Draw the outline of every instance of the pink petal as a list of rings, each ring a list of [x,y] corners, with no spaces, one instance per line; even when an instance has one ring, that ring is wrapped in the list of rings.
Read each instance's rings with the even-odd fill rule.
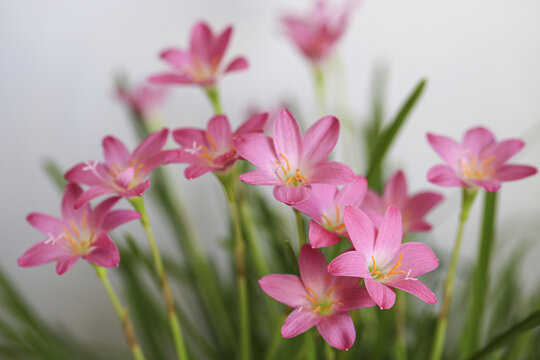
[[[154,84],[168,85],[171,84],[195,84],[194,80],[188,75],[186,74],[164,73],[162,74],[158,74],[148,77],[148,81]]]
[[[273,192],[274,197],[279,201],[291,206],[296,204],[309,198],[311,194],[311,186],[297,186],[279,185],[274,187]]]
[[[417,297],[421,300],[427,303],[432,305],[436,304],[437,300],[435,294],[421,282],[417,280],[400,280],[400,281],[384,283],[390,286],[405,291]]]
[[[494,143],[495,140],[493,135],[490,131],[482,127],[478,127],[468,130],[464,136],[463,141],[463,148],[468,150],[470,155],[479,155],[485,148]]]
[[[402,266],[397,270],[404,270],[409,278],[415,278],[431,271],[437,268],[439,263],[438,259],[431,249],[425,244],[417,242],[407,242],[409,243],[402,244],[398,255],[403,254],[401,262]],[[395,258],[396,262],[399,259]]]
[[[38,243],[29,248],[17,261],[18,265],[22,267],[29,267],[42,265],[65,257],[67,252],[55,244],[51,243],[45,243],[46,240]]]
[[[174,139],[177,143],[183,147],[188,148],[195,148],[200,145],[208,147],[208,142],[206,136],[206,132],[200,129],[190,128],[184,128],[178,129],[173,131],[172,135]]]
[[[413,232],[422,232],[429,231],[433,228],[430,224],[425,221],[421,220],[416,220],[406,224],[406,228],[404,228],[404,232],[406,233]]]
[[[240,126],[233,134],[234,137],[251,133],[262,133],[266,124],[268,117],[268,113],[262,113],[254,115]]]
[[[316,184],[311,186],[312,190],[312,194],[309,199],[295,205],[294,208],[300,211],[309,216],[315,220],[319,221],[321,219],[321,215],[326,209],[334,207],[334,200],[337,192],[337,188],[335,185],[321,184]]]
[[[341,240],[340,236],[339,236],[334,233],[329,231],[314,221],[312,219],[309,224],[309,241],[312,247],[315,248],[327,247],[332,246],[336,244]]]
[[[303,153],[302,144],[302,135],[298,123],[292,114],[287,109],[282,109],[279,113],[274,126],[274,143],[276,155],[281,156],[282,153],[288,160],[292,168],[297,167],[301,158]]]
[[[132,154],[131,158],[140,160],[145,159],[161,151],[167,140],[169,132],[165,127],[164,129],[155,132],[146,137],[135,149]]]
[[[306,296],[309,295],[299,277],[294,275],[286,274],[272,274],[263,277],[259,280],[259,284],[263,291],[274,299],[291,307],[298,307],[306,302]]]
[[[375,306],[376,304],[369,294],[365,286],[359,286],[358,283],[359,279],[357,279],[357,284],[353,287],[339,287],[335,290],[337,297],[341,303],[343,304],[339,306],[339,311],[349,311],[357,309]],[[340,285],[341,281],[337,284]]]
[[[370,277],[364,279],[367,290],[370,295],[378,306],[382,309],[388,309],[392,307],[395,302],[395,292],[390,288],[376,281]]]
[[[53,235],[57,235],[62,232],[61,228],[64,224],[63,220],[57,218],[53,216],[41,213],[30,213],[26,219],[30,225],[39,230],[42,234],[47,235],[51,234]]]
[[[403,236],[403,226],[401,214],[399,210],[396,206],[390,205],[386,211],[381,224],[375,243],[373,255],[382,266],[394,258],[396,253],[399,251]]]
[[[108,136],[103,139],[102,143],[104,155],[104,157],[107,163],[114,163],[120,166],[120,167],[124,167],[129,162],[130,154],[128,150],[122,142],[116,138],[112,136]]]
[[[75,203],[75,208],[78,208],[89,202],[91,200],[99,196],[106,194],[112,193],[116,192],[112,188],[103,186],[92,186],[80,196],[78,198]]]
[[[322,317],[316,313],[312,313],[310,310],[303,310],[301,306],[290,313],[286,320],[281,329],[281,333],[283,337],[287,338],[291,338],[303,333],[319,323]]]
[[[323,292],[326,287],[327,279],[329,276],[326,259],[320,250],[314,249],[309,244],[305,244],[301,247],[298,259],[299,270],[301,279],[306,288],[309,287],[317,294]]]
[[[315,164],[327,160],[329,156],[335,147],[338,139],[340,126],[337,118],[333,116],[325,116],[311,126],[303,137],[304,156],[310,164]]]
[[[467,186],[463,181],[456,176],[453,170],[450,166],[444,165],[436,165],[429,170],[427,176],[428,181],[432,183],[440,186],[451,187],[462,187]]]
[[[128,168],[124,170],[119,174],[117,176],[115,179],[115,183],[122,188],[127,189],[129,186],[134,176],[135,172],[135,168],[133,167],[128,167]]]
[[[342,163],[333,161],[326,161],[321,163],[320,163],[313,167],[307,177],[312,184],[322,183],[323,184],[329,184],[340,185],[347,184],[351,182],[355,179],[355,175],[353,171],[346,165]]]
[[[452,139],[448,138],[448,137],[436,135],[428,133],[427,136],[428,141],[432,147],[447,163],[451,164],[455,162],[457,158],[459,151],[460,146]]]
[[[364,211],[372,211],[378,213],[383,214],[386,208],[386,205],[384,201],[381,196],[372,190],[368,189],[364,199],[360,207]]]
[[[257,169],[247,173],[242,174],[239,176],[240,180],[247,184],[256,185],[277,185],[281,183],[277,178],[277,177],[264,170]]]
[[[210,50],[210,55],[211,63],[218,65],[227,48],[233,30],[231,26],[228,26],[218,37],[214,39],[213,43]]]
[[[210,167],[206,167],[195,165],[187,167],[184,171],[184,176],[189,180],[191,180],[201,176],[205,174],[210,171],[213,171],[214,169]]]
[[[321,321],[317,326],[318,331],[327,343],[335,348],[342,350],[347,350],[354,344],[356,335],[354,324],[350,315],[345,312],[338,312],[331,315],[323,317]]]
[[[140,219],[141,215],[137,211],[121,209],[122,210],[115,210],[108,213],[103,222],[101,228],[104,232],[108,233],[113,230],[117,227],[127,222],[134,220]]]
[[[277,165],[273,162],[277,160],[272,139],[262,134],[248,134],[246,135],[238,136],[233,142],[235,148],[239,155],[256,166],[260,169],[273,173],[272,169]]]
[[[208,64],[210,63],[210,48],[212,44],[213,35],[208,25],[203,22],[198,22],[195,26],[192,31],[190,45],[190,51],[191,55],[197,58],[198,60]]]
[[[333,275],[338,276],[342,276],[372,278],[367,264],[365,255],[357,251],[347,251],[338,256],[330,262],[328,268],[328,272]]]
[[[66,172],[64,176],[67,181],[79,184],[90,185],[88,186],[100,185],[103,183],[103,179],[98,176],[100,172],[100,168],[104,168],[102,163],[96,164],[96,171],[89,170],[89,165],[85,163],[81,163],[76,165],[72,168]]]
[[[167,49],[162,51],[159,57],[165,61],[174,68],[178,70],[185,68],[187,64],[189,66],[191,62],[189,53],[179,49]]]
[[[224,148],[230,148],[232,144],[232,134],[229,122],[226,116],[222,115],[216,115],[209,121],[208,126],[208,133],[207,133],[214,142],[214,144],[210,143],[211,146],[216,145],[217,149],[214,149],[214,151],[223,149]]]
[[[345,207],[344,222],[351,242],[356,250],[364,254],[364,258],[373,254],[373,252],[375,241],[375,229],[371,220],[364,212],[357,208],[350,206]]]
[[[524,165],[505,165],[498,169],[495,175],[496,179],[500,181],[509,181],[521,179],[526,177],[531,176],[537,173],[537,169],[533,167]]]
[[[164,150],[146,159],[143,165],[143,167],[137,177],[144,177],[152,171],[159,166],[175,162],[179,162],[181,156],[180,154],[184,151],[176,150]],[[140,176],[142,172],[144,176]]]
[[[407,211],[411,214],[410,217],[417,218],[421,218],[429,212],[433,208],[443,200],[443,196],[437,193],[433,192],[422,192],[408,199],[404,207],[404,211]]]
[[[348,205],[355,207],[359,207],[362,203],[367,192],[367,180],[362,176],[357,176],[351,183],[344,186],[337,194],[335,201],[338,206],[343,209]]]
[[[119,195],[127,198],[137,196],[142,196],[145,191],[149,188],[150,184],[150,180],[147,180],[123,192],[120,192]]]
[[[228,64],[228,65],[225,70],[225,73],[247,69],[249,66],[248,61],[243,57],[238,57],[234,59]]]
[[[499,166],[503,164],[520,151],[521,151],[524,146],[524,141],[517,139],[510,139],[494,144],[484,155],[484,157],[494,156],[494,158],[490,165],[494,168],[498,168]]]
[[[495,192],[499,190],[501,186],[501,185],[500,181],[496,180],[472,180],[471,182],[475,185],[483,188],[488,192]]]
[[[56,267],[56,271],[58,275],[61,275],[67,271],[71,269],[81,256],[77,255],[71,255],[73,256],[69,256],[59,259],[57,262]]]
[[[89,253],[83,256],[83,260],[84,259],[96,265],[104,267],[114,267],[118,265],[120,261],[120,255],[118,249],[114,243],[107,234],[103,232],[98,237],[92,244],[93,250]]]
[[[390,177],[385,186],[384,191],[383,197],[387,205],[388,204],[392,204],[402,208],[406,201],[407,197],[407,185],[405,177],[402,171],[397,171],[394,175]]]
[[[89,212],[90,209],[88,205],[77,210],[74,207],[77,198],[81,195],[83,191],[80,186],[69,182],[66,186],[64,194],[62,200],[62,217],[67,220],[70,219],[78,220],[82,215],[83,211]]]
[[[110,211],[110,210],[118,201],[122,197],[114,196],[116,197],[111,197],[103,201],[98,205],[89,213],[88,222],[91,227],[98,229],[100,229],[102,225],[104,219]]]

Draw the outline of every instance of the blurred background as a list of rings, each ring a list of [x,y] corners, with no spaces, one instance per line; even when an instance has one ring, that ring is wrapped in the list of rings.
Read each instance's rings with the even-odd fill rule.
[[[25,222],[26,214],[36,211],[59,215],[61,196],[39,165],[47,158],[53,158],[64,170],[83,160],[101,159],[101,139],[107,134],[115,135],[132,147],[137,144],[124,107],[114,98],[114,76],[123,71],[134,83],[143,82],[149,75],[167,69],[157,56],[166,46],[187,47],[191,27],[197,20],[205,20],[217,31],[234,24],[234,33],[226,59],[242,54],[250,60],[249,70],[228,75],[220,84],[223,108],[234,125],[246,120],[249,109],[272,110],[282,102],[291,103],[296,115],[308,125],[318,119],[311,69],[292,43],[284,35],[278,19],[285,11],[303,12],[312,1],[215,0],[152,2],[127,0],[80,2],[62,0],[42,2],[0,1],[0,117],[4,125],[0,135],[2,169],[1,186],[1,223],[3,234],[0,249],[0,264],[46,319],[89,341],[106,344],[121,343],[123,337],[111,306],[92,269],[83,261],[61,277],[55,274],[53,265],[25,269],[17,267],[16,260],[28,247],[41,239],[41,235]],[[427,131],[460,138],[467,129],[478,124],[488,126],[499,139],[523,137],[528,145],[513,161],[540,166],[540,4],[537,0],[493,1],[366,0],[353,12],[348,29],[326,69],[330,101],[327,113],[348,117],[361,126],[371,111],[373,73],[379,67],[386,73],[385,118],[390,119],[421,77],[429,81],[425,92],[389,155],[390,171],[404,168],[412,191],[436,188],[425,180],[428,169],[440,161],[424,139]],[[504,184],[500,200],[497,252],[508,253],[519,239],[531,243],[525,259],[527,284],[539,281],[538,247],[540,178],[536,176],[516,183]],[[202,242],[219,264],[221,238],[227,233],[225,205],[218,183],[210,174],[190,182],[181,177],[181,165],[170,166]],[[162,121],[169,127],[204,126],[213,112],[202,91],[197,87],[171,87],[166,104],[159,111]],[[447,257],[453,243],[459,198],[459,189],[438,189],[447,199],[428,217],[435,229],[423,239],[434,246],[440,258]],[[462,249],[464,259],[475,257],[480,201],[476,200]],[[361,144],[350,154],[338,149],[338,156],[359,172],[365,171]],[[166,229],[160,228],[159,212],[150,212],[161,247],[173,248]],[[140,234],[138,223],[123,228]],[[286,207],[272,200],[276,207]]]

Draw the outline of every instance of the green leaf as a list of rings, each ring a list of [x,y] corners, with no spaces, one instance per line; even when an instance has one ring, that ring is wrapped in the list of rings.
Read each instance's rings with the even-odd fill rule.
[[[58,165],[54,160],[50,159],[46,159],[42,164],[43,168],[50,178],[60,191],[63,191],[67,182],[64,177],[63,173]]]

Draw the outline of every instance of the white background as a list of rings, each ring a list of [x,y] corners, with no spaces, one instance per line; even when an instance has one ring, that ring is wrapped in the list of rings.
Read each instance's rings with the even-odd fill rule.
[[[0,248],[1,265],[47,319],[63,324],[86,340],[108,343],[121,342],[123,337],[107,298],[91,268],[82,261],[66,274],[58,278],[52,265],[27,269],[17,268],[16,259],[31,245],[42,237],[24,221],[30,211],[59,214],[59,195],[39,166],[44,157],[54,157],[65,169],[84,159],[101,159],[101,137],[112,133],[132,147],[136,144],[124,110],[113,98],[113,75],[120,69],[139,82],[151,74],[166,69],[156,55],[167,46],[186,47],[193,22],[204,18],[217,30],[234,23],[235,30],[227,58],[243,53],[250,60],[250,70],[228,76],[220,84],[224,107],[234,125],[244,119],[248,106],[269,107],[284,99],[298,103],[299,116],[311,122],[316,120],[311,74],[306,62],[282,33],[277,19],[286,9],[304,10],[309,1],[202,0],[177,2],[112,1],[4,1],[0,2],[0,72],[1,216],[2,236]],[[428,168],[440,161],[424,139],[427,130],[460,139],[465,130],[477,124],[488,126],[499,138],[523,137],[529,145],[514,161],[539,166],[540,102],[540,2],[532,0],[486,1],[370,0],[361,5],[354,14],[335,63],[343,62],[346,82],[332,83],[329,91],[346,103],[357,122],[369,115],[370,78],[376,64],[385,64],[390,71],[388,85],[388,114],[392,115],[421,76],[430,80],[426,92],[390,154],[392,169],[405,168],[412,190],[436,189],[424,179]],[[499,216],[503,220],[497,248],[506,253],[516,241],[532,233],[533,245],[538,238],[539,176],[503,186]],[[178,177],[178,185],[206,247],[216,254],[216,243],[225,233],[225,205],[217,183],[210,174],[191,182]],[[212,112],[201,90],[193,87],[173,88],[161,114],[168,127],[204,126]],[[446,259],[453,242],[459,189],[442,189],[447,201],[429,217],[436,227],[428,239]],[[462,255],[470,259],[475,255],[477,215],[470,220]],[[538,245],[527,258],[530,285],[538,278]],[[164,248],[172,247],[166,238],[168,232],[156,226]],[[157,212],[150,215],[157,225],[161,223]],[[140,234],[136,223],[126,228]],[[181,165],[169,169],[179,176]],[[359,163],[351,164],[358,172],[364,168]],[[480,198],[472,214],[480,212]]]

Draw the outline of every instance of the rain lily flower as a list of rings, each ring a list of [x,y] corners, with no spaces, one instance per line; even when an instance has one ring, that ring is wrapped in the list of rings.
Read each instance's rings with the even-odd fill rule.
[[[387,309],[393,307],[395,300],[395,293],[393,288],[400,289],[416,296],[420,299],[430,304],[436,304],[436,298],[432,291],[416,278],[435,269],[438,265],[438,259],[426,244],[415,242],[401,243],[403,230],[401,215],[399,209],[395,206],[388,207],[377,234],[372,221],[365,213],[354,207],[348,206],[345,211],[345,225],[355,250],[342,253],[331,262],[328,269],[331,274],[338,276],[362,277],[369,294],[381,309]]]
[[[431,225],[424,220],[424,216],[433,208],[443,200],[443,196],[434,192],[422,192],[408,197],[406,179],[402,171],[398,171],[387,180],[382,196],[371,190],[369,190],[360,208],[369,215],[378,229],[384,213],[388,206],[393,205],[397,206],[400,210],[402,214],[404,233],[426,231],[431,230]]]
[[[342,236],[348,237],[344,222],[343,216],[347,205],[358,207],[362,203],[367,190],[367,180],[361,176],[357,176],[354,181],[346,185],[340,190],[335,185],[319,184],[312,186],[312,197],[295,205],[294,208],[313,218],[309,224],[309,239],[312,247],[316,248],[332,246],[338,243]]]
[[[56,261],[56,272],[60,275],[69,270],[76,262],[80,258],[102,267],[113,267],[118,265],[120,257],[117,247],[109,237],[108,233],[125,222],[140,218],[140,214],[132,210],[110,210],[121,197],[113,197],[105,200],[93,209],[87,204],[78,209],[74,208],[75,200],[82,194],[82,189],[77,184],[67,184],[62,203],[62,219],[41,213],[32,213],[28,215],[27,220],[30,224],[46,236],[46,239],[36,244],[26,251],[18,260],[18,265],[25,267],[37,266]]]
[[[241,135],[256,133],[262,133],[268,116],[267,112],[253,116],[243,124],[233,133],[231,130],[230,124],[226,116],[222,115],[216,115],[209,121],[206,131],[201,129],[191,128],[184,128],[173,131],[173,137],[180,146],[179,162],[183,163],[187,163],[191,165],[184,172],[186,178],[190,180],[198,177],[210,171],[224,171],[229,168],[240,158],[233,146],[233,139]]]
[[[155,75],[150,77],[150,81],[157,84],[196,84],[205,87],[214,87],[218,78],[227,73],[246,69],[248,66],[247,60],[243,57],[238,57],[231,61],[224,69],[221,66],[222,58],[226,50],[233,30],[231,26],[227,27],[221,34],[214,35],[208,25],[204,22],[200,22],[193,28],[189,50],[182,50],[174,48],[166,49],[159,56],[173,68],[173,72]]]
[[[497,142],[492,134],[487,128],[477,127],[466,132],[461,145],[448,137],[431,134],[427,135],[428,141],[435,151],[446,161],[447,165],[437,165],[431,168],[428,173],[428,180],[437,185],[451,187],[466,187],[473,188],[482,187],[489,192],[496,192],[501,187],[501,182],[521,179],[533,175],[537,172],[536,168],[524,165],[506,164],[508,160],[523,148],[524,142],[518,139],[511,139]]]
[[[305,16],[287,15],[282,18],[282,22],[285,28],[286,33],[309,60],[316,64],[323,62],[330,54],[346,29],[349,15],[357,1],[346,0],[340,7],[332,7],[325,1],[317,1],[309,13]]]
[[[282,336],[286,338],[294,337],[316,326],[319,332],[328,344],[336,348],[344,350],[349,349],[354,343],[356,334],[353,322],[347,311],[376,305],[368,294],[365,287],[359,285],[359,278],[339,277],[330,275],[327,270],[327,265],[324,255],[319,251],[306,244],[301,248],[298,261],[300,273],[300,277],[288,274],[273,274],[265,276],[259,280],[259,284],[264,292],[273,298],[295,309],[290,313],[281,329]]]
[[[116,90],[117,98],[131,109],[143,115],[148,115],[151,111],[162,103],[165,98],[166,92],[164,87],[150,86],[146,84],[141,84],[141,85],[132,87],[122,86],[118,86]]]
[[[91,186],[75,201],[75,206],[79,207],[94,198],[105,194],[114,193],[127,198],[142,195],[150,185],[150,180],[146,178],[154,168],[178,160],[179,150],[162,150],[168,136],[168,129],[163,129],[148,136],[130,153],[123,143],[114,137],[108,136],[104,138],[103,143],[105,162],[86,161],[75,166],[65,174],[65,178],[71,182]]]
[[[284,108],[279,114],[274,125],[274,139],[262,134],[250,134],[237,137],[233,142],[238,154],[259,168],[253,171],[240,175],[240,179],[247,184],[264,185],[275,185],[273,193],[276,199],[288,205],[294,205],[309,198],[312,191],[311,186],[315,184],[324,184],[341,185],[349,183],[355,179],[354,173],[347,165],[333,161],[327,161],[328,157],[336,145],[339,134],[339,121],[334,116],[326,116],[318,121],[302,136],[298,123],[291,113]]]

